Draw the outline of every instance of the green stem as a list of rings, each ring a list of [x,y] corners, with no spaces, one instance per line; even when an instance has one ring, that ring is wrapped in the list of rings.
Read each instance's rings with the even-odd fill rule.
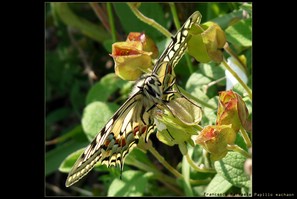
[[[107,11],[109,19],[110,28],[111,28],[112,39],[112,43],[115,43],[116,41],[116,33],[115,28],[114,19],[112,11],[112,7],[111,3],[108,2],[107,5]]]
[[[235,52],[233,52],[233,51],[230,47],[227,41],[224,46],[224,50],[231,56],[236,59],[239,64],[239,67],[244,71],[245,71],[246,74],[247,72],[246,67],[239,58]]]
[[[237,74],[228,64],[224,58],[223,62],[222,62],[225,67],[236,79],[242,86],[246,91],[247,92],[250,99],[252,100],[252,92],[248,87],[241,79]]]
[[[171,37],[172,36],[170,32],[154,20],[143,15],[134,5],[134,3],[127,3],[131,10],[135,15],[137,17],[142,21],[155,28],[159,31],[164,35],[167,37]]]
[[[241,126],[240,129],[241,134],[248,148],[250,148],[252,145],[251,141],[245,129]]]
[[[190,95],[189,93],[179,86],[178,85],[178,89],[182,92],[182,94],[189,98],[194,100],[200,104],[201,105],[208,108],[216,110],[217,108],[218,107],[214,107],[214,106],[207,103],[199,99],[194,96]]]
[[[147,144],[147,149],[154,155],[161,164],[175,176],[178,178],[183,178],[184,180],[184,176],[175,169],[170,165],[167,162],[164,158],[164,157],[159,154],[150,143],[148,146]],[[209,179],[201,180],[197,180],[189,179],[189,181],[191,184],[200,185],[204,185],[209,183],[210,181]]]
[[[164,158],[164,157],[159,154],[154,148],[153,146],[149,146],[148,150],[154,155],[161,164],[175,176],[178,178],[183,178],[183,175],[180,173],[174,168],[169,164],[167,162]]]
[[[250,154],[241,148],[237,145],[229,145],[228,143],[227,148],[229,150],[231,150],[237,152],[241,154],[247,158],[251,158]]]
[[[169,4],[171,12],[173,17],[174,23],[177,29],[180,29],[181,26],[179,21],[175,5],[174,3],[170,2]]]
[[[216,173],[216,171],[214,169],[210,168],[198,167],[193,161],[188,153],[186,154],[186,158],[191,167],[195,170],[199,172],[206,173]]]

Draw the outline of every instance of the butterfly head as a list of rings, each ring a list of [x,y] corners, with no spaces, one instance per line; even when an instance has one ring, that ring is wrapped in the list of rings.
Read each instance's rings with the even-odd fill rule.
[[[163,93],[162,90],[162,85],[157,76],[155,75],[150,75],[145,78],[142,88],[141,88],[144,94],[149,98],[153,99],[154,101],[157,100],[162,100]]]

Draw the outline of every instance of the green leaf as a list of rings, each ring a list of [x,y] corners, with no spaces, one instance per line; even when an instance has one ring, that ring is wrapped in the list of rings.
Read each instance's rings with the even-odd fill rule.
[[[59,167],[59,171],[66,173],[69,173],[71,169],[75,163],[76,161],[83,152],[85,149],[86,148],[82,148],[72,153],[66,157],[60,165]]]
[[[251,18],[247,19],[243,19],[239,21],[233,25],[228,27],[225,31],[227,39],[229,42],[237,46],[248,47],[252,46],[252,22]]]
[[[86,104],[88,104],[95,101],[103,101],[103,102],[107,101],[108,97],[114,92],[118,89],[121,88],[125,81],[121,79],[113,73],[111,73],[106,75],[102,78],[102,79],[93,86],[88,93],[86,99]]]
[[[129,170],[122,173],[122,180],[118,179],[119,178],[114,179],[110,186],[108,190],[108,195],[106,196],[122,196],[120,197],[127,196],[142,196],[144,191],[145,190],[148,183],[148,179],[149,175],[144,175],[144,173],[140,171]]]
[[[199,67],[201,71],[202,74],[207,77],[212,79],[213,80],[217,80],[223,77],[225,77],[225,71],[222,65],[219,65],[213,62],[205,64],[200,64]],[[218,82],[218,84],[223,85],[225,85],[223,80],[222,82]]]
[[[242,86],[241,84],[237,83],[237,85],[236,83],[232,89],[233,91],[237,93],[241,96],[244,97],[244,96],[248,96],[247,92],[246,91]]]
[[[46,166],[45,170],[45,174],[46,176],[52,173],[58,169],[61,163],[68,155],[74,151],[87,145],[89,143],[85,142],[80,142],[75,140],[71,140],[65,143],[64,143],[58,147],[46,153],[45,162]]]
[[[246,160],[246,158],[242,155],[236,152],[228,152],[228,154],[221,160],[217,161],[214,163],[216,171],[225,179],[233,185],[237,187],[244,187],[249,188],[250,180],[249,176],[245,173],[244,168],[244,164]]]
[[[211,194],[216,194],[212,196],[219,196],[218,194],[223,194],[227,191],[232,187],[232,184],[229,182],[219,174],[216,174],[209,184],[208,185],[204,192],[208,195],[204,195],[206,196],[211,196],[213,195]]]
[[[243,10],[237,10],[239,11],[234,11],[230,13],[222,15],[218,17],[211,20],[212,21],[218,24],[222,29],[226,29],[232,21],[239,20],[243,18],[242,11]]]
[[[204,111],[203,118],[202,120],[204,125],[208,125],[215,124],[217,115],[218,98],[218,96],[216,96],[207,101],[207,104],[211,105],[216,108],[215,109],[207,108],[209,107],[204,107]],[[209,122],[206,122],[207,121]]]
[[[203,86],[205,86],[212,81],[207,77],[197,72],[194,72],[189,78],[186,84],[186,90],[192,95],[202,101],[207,102],[209,99],[207,95],[203,92]],[[202,106],[204,105],[202,104],[201,104]]]
[[[119,107],[115,104],[106,103],[100,102],[93,102],[91,103],[85,107],[83,114],[82,121],[82,125],[85,132],[87,136],[90,141],[95,137],[108,121]]]

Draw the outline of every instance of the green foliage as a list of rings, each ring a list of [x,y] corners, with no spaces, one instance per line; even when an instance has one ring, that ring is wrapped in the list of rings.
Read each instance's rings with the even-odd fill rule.
[[[228,154],[221,160],[215,162],[215,167],[219,175],[220,175],[226,180],[233,185],[237,187],[244,188],[250,188],[250,177],[244,172],[244,168],[243,166],[246,159],[244,156],[238,153],[234,152],[228,152]]]
[[[174,175],[153,157],[151,153],[143,149],[136,148],[126,157],[123,174],[117,166],[108,168],[104,165],[97,164],[92,172],[82,179],[80,183],[69,189],[64,186],[67,175],[75,162],[84,149],[128,97],[132,87],[133,83],[124,81],[114,74],[113,63],[111,56],[112,34],[116,35],[117,41],[124,41],[129,32],[144,32],[152,38],[158,47],[160,56],[170,40],[152,26],[137,18],[126,3],[111,3],[114,21],[110,23],[108,19],[109,14],[106,8],[106,3],[96,3],[100,11],[96,14],[90,3],[46,3],[46,30],[45,73],[46,124],[45,133],[46,143],[45,152],[45,173],[47,186],[46,196],[59,196],[64,193],[79,196],[206,196],[207,193],[220,194],[246,194],[251,192],[251,179],[245,172],[243,166],[247,158],[239,153],[230,151],[224,158],[213,163],[200,145],[187,146],[187,150],[196,165],[204,164],[206,168],[215,169],[215,173],[199,172],[192,168],[185,156],[181,156],[178,147],[166,146],[156,139],[154,134],[150,137],[155,148],[172,167],[182,174],[182,178]],[[202,14],[202,23],[211,21],[217,23],[225,33],[228,42],[235,55],[244,55],[246,59],[246,72],[249,80],[247,84],[251,89],[252,79],[252,60],[251,56],[252,38],[252,4],[248,3],[178,3],[173,3],[179,13],[177,17],[182,24],[190,14],[197,10]],[[183,57],[175,69],[177,85],[186,90],[201,107],[202,113],[201,128],[208,125],[214,125],[216,121],[218,102],[218,92],[226,90],[225,65],[212,62],[198,63],[192,60],[191,67]],[[174,15],[171,11],[168,3],[141,3],[139,10],[145,16],[154,20],[173,34],[177,31],[173,19]],[[252,110],[252,102],[245,89],[240,84],[236,84],[233,89],[244,99],[251,118]],[[238,132],[235,144],[247,151],[247,147],[242,135]],[[112,32],[106,27],[114,23],[116,32]],[[225,50],[223,55],[226,59],[230,56]],[[59,187],[60,193],[49,187]],[[190,74],[189,67],[195,72]]]
[[[115,111],[120,107],[115,104],[105,103],[97,101],[98,102],[93,102],[89,104],[85,107],[82,119],[82,125],[85,132],[89,140],[92,140],[99,132],[98,130],[102,128],[107,122],[111,117]]]
[[[110,185],[107,196],[123,196],[121,197],[130,196],[142,196],[144,191],[146,188],[148,181],[148,177],[150,177],[150,173],[144,173],[140,171],[129,170],[131,171],[126,171],[122,173],[122,180],[118,179],[114,179],[112,183]]]

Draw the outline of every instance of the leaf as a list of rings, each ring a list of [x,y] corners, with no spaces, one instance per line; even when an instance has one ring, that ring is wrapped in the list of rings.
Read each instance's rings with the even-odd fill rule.
[[[186,90],[192,95],[200,100],[205,102],[209,100],[208,96],[202,91],[204,85],[205,86],[212,81],[207,77],[197,72],[194,72],[189,78],[186,84]]]
[[[229,182],[219,174],[216,174],[209,184],[208,185],[204,192],[206,194],[203,196],[212,196],[212,194],[217,194],[213,196],[219,196],[219,194],[222,194],[229,190],[232,186],[233,185]]]
[[[91,141],[99,132],[112,116],[119,107],[115,104],[99,102],[93,102],[91,103],[85,107],[83,114],[82,121],[82,126],[89,140]]]
[[[249,188],[250,180],[249,176],[245,173],[244,168],[244,164],[246,160],[246,158],[242,155],[236,152],[228,152],[228,154],[221,160],[217,161],[214,163],[216,171],[220,175],[234,186],[242,188],[242,187]]]
[[[251,22],[252,22],[251,18],[247,19],[243,19],[239,21],[233,25],[228,27],[225,31],[227,39],[229,42],[237,46],[249,47],[252,46],[252,26]]]
[[[212,62],[210,63],[204,64],[200,64],[199,67],[201,71],[202,74],[207,77],[212,79],[213,80],[217,80],[225,76],[225,71],[222,65],[214,64],[216,63]],[[225,85],[223,80],[217,83],[221,85]]]
[[[45,170],[45,174],[46,176],[52,173],[58,169],[61,163],[69,154],[78,149],[87,145],[89,143],[85,142],[81,142],[74,140],[72,140],[65,143],[64,143],[58,147],[46,153],[45,162],[45,166],[46,166]]]
[[[118,179],[119,178],[114,179],[109,188],[107,196],[122,196],[120,197],[127,196],[142,196],[144,191],[145,190],[148,183],[148,179],[149,175],[144,175],[144,173],[140,171],[129,170],[122,173],[122,180]]]
[[[216,116],[217,111],[218,101],[218,96],[216,96],[207,101],[207,104],[214,106],[212,107],[216,107],[215,109],[207,108],[209,107],[204,107],[204,113],[203,115],[204,119],[202,119],[204,122],[204,123],[202,124],[207,125],[215,124],[217,115]],[[206,118],[208,119],[208,123],[205,123],[205,119]]]
[[[59,167],[59,171],[66,173],[69,173],[71,169],[75,163],[76,161],[83,152],[85,149],[86,148],[82,148],[72,153],[66,157],[60,165]]]
[[[118,89],[121,88],[125,81],[121,79],[113,73],[112,73],[105,75],[102,79],[93,86],[88,93],[86,99],[86,104],[88,104],[95,101],[103,101],[103,102],[107,101],[108,97],[110,97],[110,95]]]
[[[222,15],[219,17],[215,18],[210,21],[212,21],[218,24],[222,29],[226,29],[232,21],[237,20],[239,20],[243,18],[242,11],[243,10],[237,10],[239,11],[234,11],[230,13]]]

